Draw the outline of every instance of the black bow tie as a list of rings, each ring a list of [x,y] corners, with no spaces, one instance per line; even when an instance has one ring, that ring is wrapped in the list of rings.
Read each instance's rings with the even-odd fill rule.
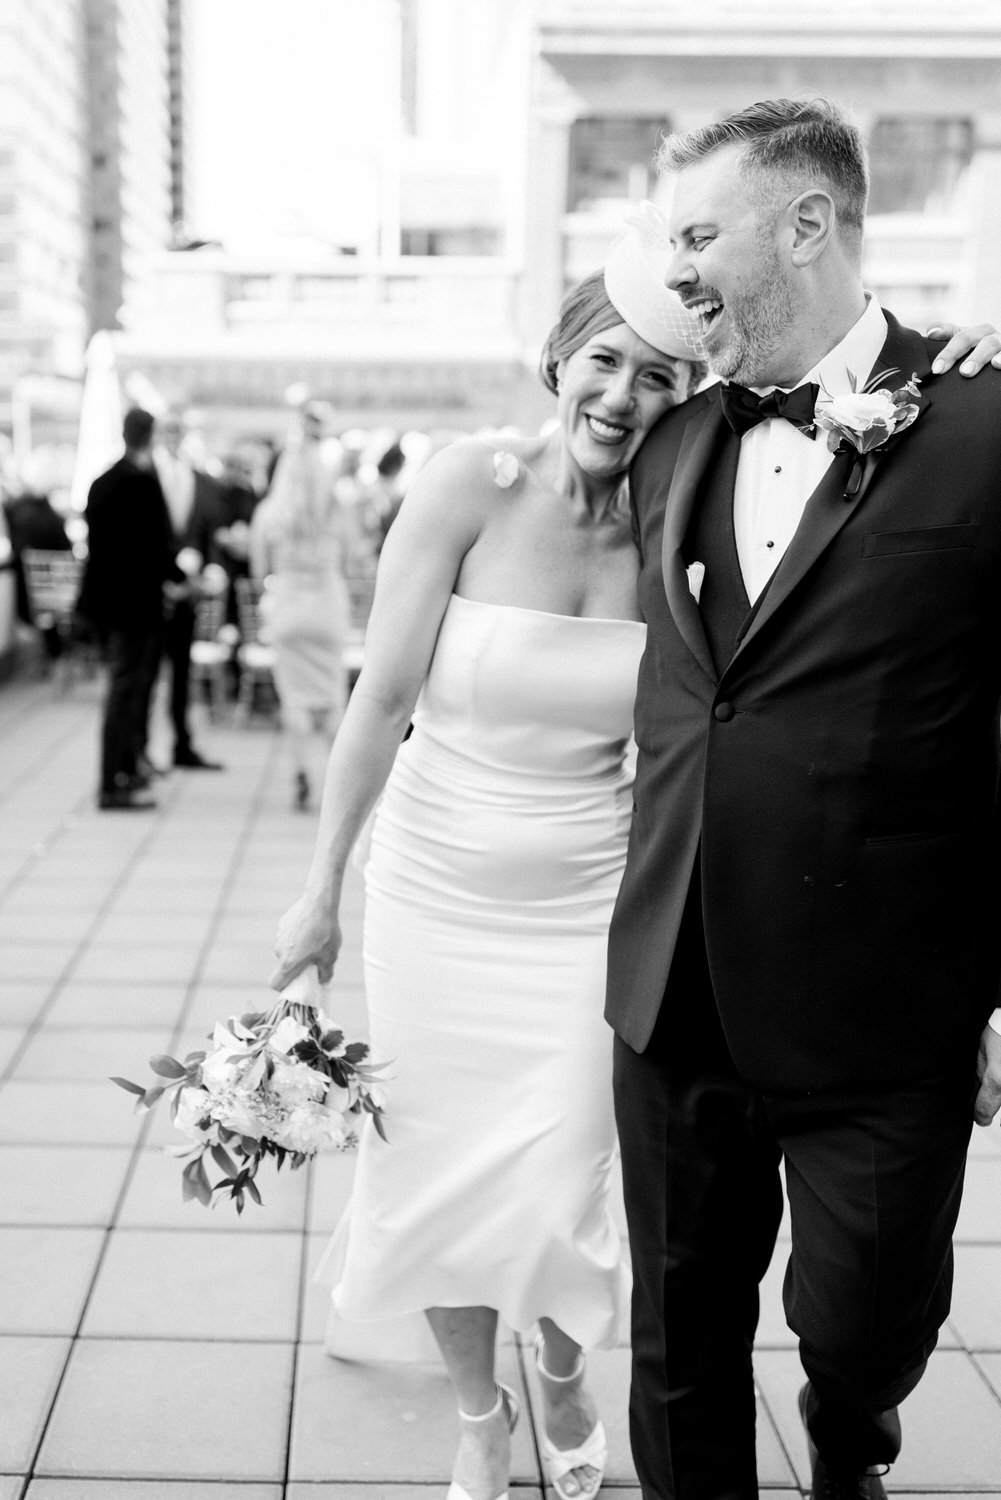
[[[733,383],[721,386],[721,399],[724,415],[735,433],[740,436],[759,423],[769,418],[779,417],[788,420],[799,430],[811,433],[815,426],[815,406],[819,393],[818,384],[804,384],[789,392],[775,390],[763,396]]]

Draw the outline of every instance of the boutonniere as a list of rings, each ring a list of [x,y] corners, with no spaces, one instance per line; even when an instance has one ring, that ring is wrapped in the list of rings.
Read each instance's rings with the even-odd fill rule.
[[[849,371],[850,393],[832,397],[822,386],[816,409],[816,425],[826,430],[828,447],[833,454],[854,452],[855,458],[844,496],[853,500],[858,493],[869,457],[870,468],[891,438],[911,425],[919,414],[919,380],[916,374],[900,388],[892,390],[881,384],[900,371],[893,369],[878,373],[859,390],[854,376]]]

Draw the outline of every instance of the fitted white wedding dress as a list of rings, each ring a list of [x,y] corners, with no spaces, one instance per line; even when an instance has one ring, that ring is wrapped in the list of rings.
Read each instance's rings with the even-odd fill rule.
[[[335,1313],[328,1352],[359,1353],[367,1344],[344,1320],[387,1320],[431,1306],[490,1306],[519,1331],[546,1315],[587,1348],[614,1346],[628,1292],[619,1235],[608,1207],[616,1146],[611,1097],[611,1033],[603,1018],[606,935],[624,861],[631,810],[631,763],[627,752],[644,627],[636,622],[573,617],[455,597],[446,610],[430,671],[377,812],[366,866],[365,977],[373,1058],[391,1060],[385,1119],[389,1144],[367,1129],[361,1142],[351,1203],[316,1275],[332,1284]]]

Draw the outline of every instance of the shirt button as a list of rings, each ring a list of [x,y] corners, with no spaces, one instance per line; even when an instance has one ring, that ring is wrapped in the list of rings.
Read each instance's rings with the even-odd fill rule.
[[[782,472],[782,466],[777,464],[774,468],[774,473],[778,474]]]
[[[774,541],[770,540],[766,542],[766,548],[770,549],[774,547]]]
[[[713,713],[714,717],[718,722],[725,723],[731,721],[735,715],[735,709],[731,703],[724,701],[714,706]]]

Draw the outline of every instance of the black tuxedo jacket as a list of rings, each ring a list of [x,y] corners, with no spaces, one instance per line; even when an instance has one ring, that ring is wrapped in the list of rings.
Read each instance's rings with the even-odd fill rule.
[[[88,555],[77,609],[101,629],[150,630],[158,628],[163,618],[163,584],[167,579],[178,581],[183,577],[173,560],[176,548],[160,482],[154,469],[140,469],[123,457],[92,484],[87,501]]]
[[[922,379],[919,416],[869,468],[857,496],[844,498],[851,462],[838,456],[808,501],[801,523],[730,662],[717,675],[680,549],[701,486],[710,481],[724,421],[714,388],[664,416],[639,453],[630,479],[641,554],[640,595],[649,634],[635,704],[639,752],[632,835],[609,941],[608,1019],[628,1045],[643,1051],[660,1009],[692,872],[699,862],[707,953],[721,1018],[738,1070],[764,1091],[797,1092],[925,1077],[968,1055],[972,1079],[977,1037],[996,1001],[1001,932],[997,901],[999,705],[1001,694],[1001,371],[966,381],[953,372],[933,379],[929,364],[939,346],[888,318],[889,334],[876,369],[896,368],[891,389],[915,373]]]

